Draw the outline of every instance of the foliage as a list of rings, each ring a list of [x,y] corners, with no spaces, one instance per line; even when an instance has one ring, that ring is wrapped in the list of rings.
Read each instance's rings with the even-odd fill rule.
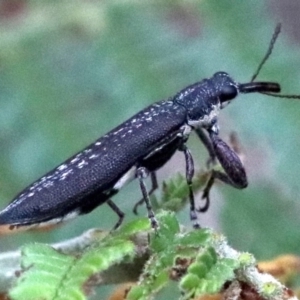
[[[156,231],[150,230],[147,218],[134,221],[101,239],[86,249],[83,253],[72,256],[61,253],[48,246],[41,244],[30,244],[22,248],[22,272],[17,281],[16,286],[11,289],[9,294],[12,300],[39,300],[57,300],[61,299],[80,300],[86,299],[95,285],[102,282],[105,276],[103,272],[109,269],[121,280],[117,267],[124,264],[127,269],[137,269],[140,274],[138,282],[126,294],[126,300],[140,300],[153,299],[161,291],[172,285],[175,293],[179,299],[193,299],[200,296],[215,294],[219,292],[237,294],[243,294],[249,285],[252,296],[268,299],[289,299],[292,293],[268,274],[263,274],[257,269],[255,259],[248,253],[240,253],[229,247],[225,238],[207,229],[187,231],[180,226],[174,213],[163,211],[157,215],[159,227]],[[142,267],[137,267],[134,258],[137,256],[144,256],[144,262]],[[288,261],[295,261],[294,257]],[[145,252],[141,255],[141,249]]]
[[[127,296],[129,300],[142,299],[149,299],[172,281],[178,281],[178,287],[184,294],[184,299],[189,299],[194,296],[219,292],[225,282],[234,278],[233,270],[239,265],[232,259],[220,258],[213,247],[211,241],[213,233],[208,230],[198,230],[184,233],[180,231],[180,226],[174,215],[167,212],[163,212],[157,216],[160,224],[158,231],[151,233],[149,246],[150,256],[140,277],[139,284],[131,289]],[[15,300],[38,299],[52,300],[67,299],[86,299],[84,287],[89,280],[98,273],[103,271],[116,264],[130,262],[136,253],[134,244],[131,240],[132,236],[149,228],[149,221],[142,222],[138,220],[131,223],[114,233],[106,237],[76,257],[65,255],[44,244],[30,244],[22,248],[22,265],[23,271],[15,286],[10,292],[10,297]]]
[[[178,281],[178,287],[184,294],[183,298],[189,299],[191,297],[219,292],[225,281],[233,278],[233,270],[237,265],[233,260],[229,260],[218,258],[214,248],[209,246],[212,233],[206,230],[198,230],[187,233],[180,232],[180,227],[173,215],[163,212],[160,216],[160,227],[157,233],[153,234],[150,244],[150,250],[152,254],[146,264],[137,286],[133,287],[127,296],[128,300],[147,299],[152,298],[156,293],[167,285],[173,280]]]
[[[81,300],[86,299],[84,287],[87,282],[94,275],[107,269],[112,265],[132,259],[135,252],[135,247],[132,241],[129,240],[129,237],[149,228],[149,221],[146,219],[136,221],[126,226],[117,232],[102,239],[97,245],[93,245],[79,256],[74,257],[63,254],[44,244],[31,244],[27,245],[22,248],[22,267],[24,272],[18,280],[16,286],[11,290],[9,294],[12,299],[19,300],[33,299],[58,300],[63,300],[68,299]]]

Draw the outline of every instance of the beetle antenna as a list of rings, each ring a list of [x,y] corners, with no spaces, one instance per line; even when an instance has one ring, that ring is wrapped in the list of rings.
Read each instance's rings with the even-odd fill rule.
[[[272,96],[278,98],[293,99],[300,99],[300,95],[288,95],[280,94],[276,94],[265,92],[260,92],[258,93],[264,94],[270,96]]]
[[[270,56],[272,52],[276,41],[280,33],[281,29],[281,23],[278,23],[276,26],[276,27],[272,36],[272,38],[269,44],[268,50],[267,51],[264,57],[258,67],[256,71],[252,77],[250,82],[253,82],[256,78],[260,72],[263,66]]]
[[[258,67],[255,73],[252,77],[250,83],[253,83],[256,87],[258,83],[254,82],[254,81],[260,72],[265,63],[268,59],[272,53],[274,46],[279,35],[281,30],[281,23],[278,23],[275,29],[270,42],[269,45],[268,49],[264,57]],[[300,95],[299,95],[277,94],[277,92],[280,92],[280,86],[278,90],[279,91],[274,91],[276,90],[276,86],[275,85],[275,90],[271,91],[270,88],[270,82],[268,86],[264,83],[257,86],[263,85],[262,86],[262,88],[268,87],[269,90],[270,91],[265,91],[261,90],[261,91],[257,90],[259,93],[278,98],[293,99],[300,99]],[[247,89],[251,90],[251,86],[250,84],[246,84],[245,92]]]

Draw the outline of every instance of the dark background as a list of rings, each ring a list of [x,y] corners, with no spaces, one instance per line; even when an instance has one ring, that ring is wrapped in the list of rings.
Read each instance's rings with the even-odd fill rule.
[[[257,79],[279,82],[284,93],[300,94],[300,1],[257,0],[247,1],[214,0],[198,1],[36,1],[7,0],[0,2],[0,191],[1,207],[5,206],[14,195],[33,181],[150,103],[173,95],[185,86],[210,76],[217,71],[227,71],[239,82],[248,82],[265,53],[276,24],[282,21],[283,28],[273,54]],[[232,130],[237,133],[243,148],[250,186],[242,192],[220,184],[213,191],[211,209],[201,219],[201,223],[225,234],[236,249],[252,252],[258,259],[268,259],[283,253],[300,253],[300,193],[299,179],[300,165],[300,101],[281,99],[254,94],[241,96],[222,111],[220,116],[221,136],[226,142]],[[89,215],[77,219],[51,232],[41,233],[24,233],[0,239],[0,250],[14,249],[28,241],[54,242],[73,237],[92,227],[110,229],[116,221],[116,215],[105,204]],[[133,204],[142,196],[135,181],[113,199],[127,213],[126,221],[135,217],[131,212]],[[203,168],[208,154],[194,136],[188,141],[196,161],[197,169]],[[183,157],[179,153],[159,174],[160,180],[170,177],[177,170],[184,173]],[[189,225],[187,208],[179,214],[182,221]],[[143,207],[140,214],[146,213]]]

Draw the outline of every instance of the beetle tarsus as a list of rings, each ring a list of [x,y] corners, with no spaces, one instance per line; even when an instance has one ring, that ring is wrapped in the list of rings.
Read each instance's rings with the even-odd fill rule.
[[[213,172],[215,171],[212,171],[212,174],[209,179],[203,191],[202,198],[205,202],[204,206],[201,207],[197,209],[197,211],[203,213],[207,211],[210,205],[210,198],[209,194],[212,187],[213,186],[215,177],[214,178]]]

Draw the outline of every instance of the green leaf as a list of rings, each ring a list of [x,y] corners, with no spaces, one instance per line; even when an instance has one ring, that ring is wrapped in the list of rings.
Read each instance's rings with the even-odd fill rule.
[[[217,260],[217,256],[215,251],[212,247],[208,247],[208,248],[202,250],[198,256],[196,258],[197,262],[202,263],[209,269],[215,264]]]
[[[138,219],[133,221],[126,224],[125,224],[119,228],[118,229],[116,232],[112,232],[112,236],[117,235],[123,238],[127,238],[125,237],[130,236],[137,234],[139,232],[143,232],[147,231],[151,229],[151,226],[148,218],[140,218]]]
[[[204,229],[200,229],[192,231],[191,231],[184,234],[180,239],[180,243],[186,246],[189,246],[194,247],[192,246],[198,247],[202,245],[208,244],[210,241],[212,232],[210,230]]]
[[[197,275],[193,274],[186,274],[188,275],[184,276],[180,283],[180,287],[184,290],[188,290],[187,291],[196,289],[200,284],[201,282],[200,278]]]
[[[41,244],[30,244],[22,248],[22,267],[26,270],[18,280],[16,286],[11,290],[9,294],[11,298],[16,300],[21,299],[26,300],[41,299],[39,298],[48,299],[52,299],[56,296],[58,287],[61,281],[69,271],[75,261],[75,258],[69,257],[60,253],[48,246]]]
[[[238,267],[239,263],[231,259],[226,259],[218,257],[215,251],[211,246],[206,248],[202,249],[196,257],[196,260],[190,264],[187,270],[187,274],[182,278],[180,282],[180,286],[183,290],[186,295],[191,295],[198,296],[206,294],[211,294],[218,293],[221,289],[225,282],[234,279],[234,270]],[[196,277],[198,280],[197,282]]]
[[[132,287],[127,295],[126,299],[129,300],[138,300],[145,299],[145,297],[143,297],[144,289],[144,287],[140,285],[137,285]]]
[[[179,224],[174,214],[174,213],[169,212],[165,211],[160,212],[162,213],[157,214],[157,218],[159,223],[159,227],[156,232],[152,233],[151,238],[150,248],[154,250],[152,251],[158,252],[165,251],[173,241],[174,239],[174,235],[178,233],[180,229]]]
[[[155,210],[163,209],[166,210],[170,210],[176,212],[180,210],[185,206],[188,201],[189,191],[185,176],[181,173],[176,173],[174,177],[173,175],[170,179],[163,181],[162,186],[162,194],[160,198],[154,195],[151,197],[151,201]],[[194,178],[193,183],[193,191],[196,192],[203,188],[208,179],[209,172],[198,172]]]
[[[10,297],[15,300],[26,300],[43,299],[45,300],[86,299],[83,288],[82,288],[85,283],[92,275],[105,270],[114,264],[119,262],[127,256],[132,256],[135,252],[135,247],[133,243],[122,238],[116,234],[116,237],[109,236],[100,241],[99,245],[91,247],[82,255],[76,258],[62,254],[48,246],[40,244],[33,244],[24,247],[22,251],[22,265],[25,271],[17,281],[17,285],[9,292]],[[140,227],[132,225],[130,228],[135,228],[132,232],[138,232]],[[145,223],[137,222],[139,225]]]
[[[188,269],[188,272],[195,275],[200,278],[204,278],[208,272],[209,270],[206,264],[205,264],[201,262],[195,262],[191,264]]]

